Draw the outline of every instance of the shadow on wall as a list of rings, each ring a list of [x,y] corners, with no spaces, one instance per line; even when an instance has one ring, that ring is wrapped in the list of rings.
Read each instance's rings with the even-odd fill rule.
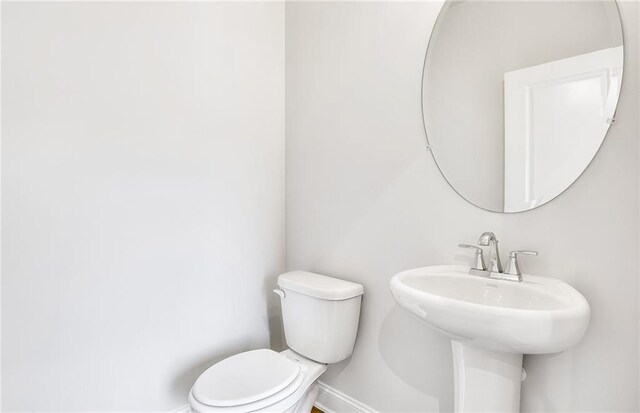
[[[378,343],[382,358],[391,371],[405,383],[438,402],[439,407],[438,411],[444,412],[453,411],[453,396],[452,392],[453,374],[450,339],[430,329],[427,325],[396,305],[385,318],[381,326]],[[404,344],[399,346],[399,341]]]
[[[275,351],[283,351],[286,347],[282,319],[280,298],[273,291],[277,286],[277,279],[279,274],[265,277],[264,290],[267,298],[266,301],[266,319],[269,335],[269,347]]]

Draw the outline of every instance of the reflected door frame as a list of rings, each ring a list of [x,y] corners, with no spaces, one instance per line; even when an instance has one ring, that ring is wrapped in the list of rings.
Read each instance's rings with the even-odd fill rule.
[[[531,209],[550,200],[558,195],[574,182],[586,167],[599,148],[613,118],[619,92],[622,74],[623,46],[618,46],[505,73],[504,78],[504,128],[505,132],[504,173],[504,212],[515,212]],[[540,107],[540,100],[535,98],[542,93],[548,94],[547,101],[554,98],[553,93],[564,94],[563,98],[567,98],[567,86],[578,85],[586,82],[598,82],[599,91],[598,102],[590,103],[599,107],[600,115],[594,122],[593,139],[587,136],[571,136],[566,139],[577,139],[587,145],[587,150],[575,159],[568,157],[566,161],[582,164],[569,169],[567,176],[557,176],[553,166],[543,165],[536,158],[536,141],[548,151],[554,142],[540,142],[546,139],[552,139],[555,135],[550,131],[545,129],[535,114],[553,109]],[[562,114],[566,117],[558,121],[575,124],[587,121],[588,116],[583,116],[578,112]],[[544,191],[544,184],[539,182],[545,173],[558,182],[556,187]],[[556,143],[559,150],[566,150],[572,141]],[[556,154],[555,159],[561,158],[563,154]],[[554,134],[559,129],[556,124]]]

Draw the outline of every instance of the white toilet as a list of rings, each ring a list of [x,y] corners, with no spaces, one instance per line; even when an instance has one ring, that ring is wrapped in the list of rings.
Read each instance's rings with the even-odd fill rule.
[[[217,363],[208,369],[197,379],[190,392],[189,399],[192,411],[203,413],[208,412],[309,412],[318,394],[317,381],[326,369],[327,364],[339,362],[347,358],[352,354],[358,326],[361,300],[364,290],[362,285],[330,277],[303,271],[294,271],[280,275],[278,279],[279,288],[274,290],[281,298],[283,320],[285,336],[289,349],[279,353],[266,349],[253,350],[232,356]]]

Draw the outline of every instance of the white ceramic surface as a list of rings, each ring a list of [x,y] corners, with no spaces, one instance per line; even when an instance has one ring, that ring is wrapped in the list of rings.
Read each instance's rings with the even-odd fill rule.
[[[523,282],[500,280],[468,274],[468,268],[460,266],[433,266],[404,271],[392,277],[390,284],[392,292],[398,303],[434,328],[451,337],[454,374],[454,412],[520,412],[521,378],[523,354],[536,354],[560,352],[576,344],[583,336],[589,323],[590,309],[586,299],[570,285],[553,278],[523,275]]]
[[[300,367],[298,376],[291,385],[292,389],[288,387],[268,397],[248,403],[231,406],[212,406],[200,402],[194,395],[195,385],[189,394],[189,400],[191,408],[194,413],[245,413],[249,412],[290,413],[304,413],[309,412],[318,394],[317,380],[326,371],[327,365],[313,361],[303,357],[291,350],[285,350],[277,355],[296,363]],[[271,367],[259,361],[252,365],[241,365],[238,374],[259,374],[268,374]]]
[[[290,349],[277,353],[267,349],[254,350],[232,356],[213,365],[198,378],[189,395],[190,406],[194,412],[212,412],[243,413],[257,411],[287,413],[305,413],[309,412],[318,394],[317,380],[325,371],[328,363],[336,363],[349,357],[353,350],[358,327],[361,300],[364,289],[363,285],[300,270],[280,275],[278,282],[279,289],[274,290],[281,300],[285,336]]]
[[[237,354],[216,363],[199,376],[191,391],[195,399],[206,405],[223,407],[228,406],[238,406],[256,402],[270,397],[278,393],[282,393],[281,399],[296,391],[302,382],[301,367],[297,362],[269,349],[258,349]]]
[[[360,284],[306,271],[292,271],[279,275],[278,282],[279,287],[284,288],[309,296],[325,300],[343,300],[359,296],[364,293],[364,287]]]
[[[552,278],[524,275],[521,283],[487,278],[468,274],[468,268],[460,266],[432,266],[405,271],[394,276],[391,281],[392,293],[399,304],[433,327],[459,341],[493,351],[523,354],[537,354],[561,352],[576,344],[583,336],[589,323],[590,309],[586,299],[576,290],[565,282]]]
[[[303,356],[318,362],[332,364],[343,360],[351,356],[355,343],[359,323],[361,300],[364,289],[362,285],[326,276],[299,271],[282,274],[278,279],[279,292],[281,304],[285,337],[288,347]]]

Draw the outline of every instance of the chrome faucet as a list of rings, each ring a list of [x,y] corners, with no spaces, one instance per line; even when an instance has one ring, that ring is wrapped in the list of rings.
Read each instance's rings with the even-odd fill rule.
[[[521,250],[511,251],[509,254],[509,262],[506,270],[504,272],[500,258],[497,238],[493,232],[484,232],[480,237],[477,245],[490,247],[490,262],[489,269],[485,266],[482,249],[473,245],[463,244],[459,244],[459,247],[473,249],[475,250],[475,258],[469,270],[469,274],[485,277],[510,281],[522,282],[523,278],[518,261],[518,255],[538,255],[537,251]]]
[[[499,254],[498,241],[494,233],[492,232],[484,232],[480,237],[478,241],[478,245],[490,247],[489,255],[490,263],[488,270],[493,273],[503,273],[503,269]]]

